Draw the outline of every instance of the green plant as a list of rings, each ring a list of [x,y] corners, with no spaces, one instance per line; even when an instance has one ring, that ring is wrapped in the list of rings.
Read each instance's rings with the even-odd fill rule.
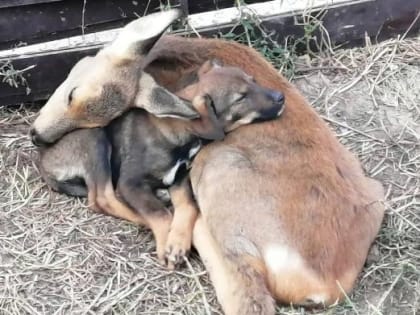
[[[10,61],[6,61],[1,64],[0,65],[0,77],[2,78],[2,82],[8,84],[12,87],[18,88],[19,87],[26,87],[26,93],[29,94],[31,90],[30,89],[28,85],[27,81],[23,74],[27,71],[35,67],[35,65],[32,65],[24,69],[18,70],[14,68],[12,63]]]
[[[292,78],[295,72],[295,62],[300,54],[307,54],[314,57],[313,47],[317,52],[328,51],[332,51],[331,44],[328,34],[322,24],[322,18],[326,11],[321,11],[317,14],[313,16],[310,12],[304,12],[301,17],[295,19],[295,25],[303,26],[303,33],[301,37],[287,36],[284,40],[283,46],[275,39],[275,33],[267,30],[262,23],[260,18],[246,6],[243,1],[237,1],[237,5],[241,15],[238,23],[231,28],[228,32],[219,34],[219,37],[229,40],[233,40],[247,45],[256,49],[288,78]]]

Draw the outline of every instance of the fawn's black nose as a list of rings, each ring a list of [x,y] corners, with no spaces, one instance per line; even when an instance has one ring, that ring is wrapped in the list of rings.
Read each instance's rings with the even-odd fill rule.
[[[40,136],[34,128],[31,128],[29,133],[30,135],[31,140],[34,145],[39,147],[40,146],[45,146],[47,144]]]

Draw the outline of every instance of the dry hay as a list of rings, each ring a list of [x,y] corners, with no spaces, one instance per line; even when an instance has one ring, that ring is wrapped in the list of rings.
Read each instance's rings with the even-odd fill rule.
[[[34,163],[34,155],[27,134],[27,127],[34,118],[35,108],[10,109],[2,107],[0,115],[0,314],[204,314],[220,312],[215,296],[202,265],[196,255],[189,259],[187,267],[175,272],[164,271],[156,262],[151,233],[126,222],[96,214],[85,208],[84,201],[71,198],[51,192],[40,179]],[[325,312],[329,314],[415,314],[420,306],[420,213],[419,209],[420,179],[420,124],[420,38],[401,41],[389,41],[376,46],[368,45],[365,49],[342,50],[330,55],[309,60],[301,57],[295,82],[335,131],[342,142],[361,159],[367,173],[381,181],[385,185],[387,211],[385,221],[355,290],[344,303]],[[303,314],[303,310],[279,306],[277,314]]]

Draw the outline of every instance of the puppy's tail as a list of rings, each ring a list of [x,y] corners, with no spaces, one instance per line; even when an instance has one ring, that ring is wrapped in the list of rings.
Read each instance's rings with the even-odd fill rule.
[[[83,178],[77,177],[68,180],[60,181],[56,180],[55,178],[50,176],[45,172],[41,166],[39,169],[42,177],[49,187],[55,191],[66,194],[71,196],[80,197],[87,197],[88,192],[86,184]]]
[[[215,289],[218,300],[222,307],[226,315],[275,315],[275,304],[273,299],[268,290],[266,283],[266,271],[263,263],[254,257],[247,255],[240,256],[234,255],[224,255],[220,247],[211,234],[203,218],[200,217],[197,221],[194,230],[194,245],[198,251],[205,265]]]
[[[70,180],[59,182],[57,182],[57,191],[71,196],[80,197],[87,197],[88,193],[87,187],[85,183],[83,178],[77,177]]]

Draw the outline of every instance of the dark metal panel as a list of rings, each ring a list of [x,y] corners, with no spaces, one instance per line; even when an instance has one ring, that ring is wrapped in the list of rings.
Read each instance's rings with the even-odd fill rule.
[[[142,15],[156,11],[163,5],[169,5],[173,7],[181,6],[185,13],[193,14],[194,13],[203,12],[235,6],[236,0],[107,0],[86,0],[84,7],[84,0],[0,0],[0,49],[7,49],[16,45],[37,43],[82,34],[82,27],[83,21],[85,33],[89,33],[119,27]],[[247,3],[266,2],[263,0],[248,0]],[[84,11],[84,21],[81,19]]]
[[[418,34],[420,27],[420,18],[413,24],[420,11],[420,2],[417,0],[377,0],[375,1],[353,4],[328,10],[322,19],[323,26],[327,30],[332,43],[344,47],[353,47],[365,44],[365,34],[372,38],[373,42],[385,40],[405,33],[410,28],[407,36]],[[268,29],[276,31],[277,41],[281,42],[285,36],[303,37],[304,33],[303,27],[294,24],[294,17],[282,17],[264,21],[263,25]]]
[[[33,65],[36,66],[25,73],[25,78],[31,90],[30,94],[27,95],[25,86],[15,88],[5,83],[0,81],[0,105],[11,105],[26,101],[34,101],[47,99],[50,95],[64,80],[76,62],[86,55],[93,55],[97,52],[98,48],[86,49],[88,50],[66,52],[58,54],[56,53],[52,54],[14,60],[13,65],[14,69],[24,69]]]
[[[209,11],[214,10],[226,8],[233,7],[236,5],[237,1],[235,0],[189,0],[189,12],[190,14]],[[247,0],[249,1],[245,1],[247,5],[248,4],[267,2],[267,0]]]
[[[37,1],[42,3],[22,6],[6,7],[0,9],[0,49],[7,49],[23,43],[30,44],[78,35],[82,35],[82,25],[84,25],[84,31],[87,33],[119,27],[140,16],[144,15],[145,12],[152,12],[159,8],[161,3],[159,0],[141,1],[95,0],[88,0],[84,9],[84,0],[73,1],[64,0],[62,1]]]
[[[29,5],[34,4],[46,3],[53,2],[64,1],[62,0],[0,0],[0,8],[12,7]]]

